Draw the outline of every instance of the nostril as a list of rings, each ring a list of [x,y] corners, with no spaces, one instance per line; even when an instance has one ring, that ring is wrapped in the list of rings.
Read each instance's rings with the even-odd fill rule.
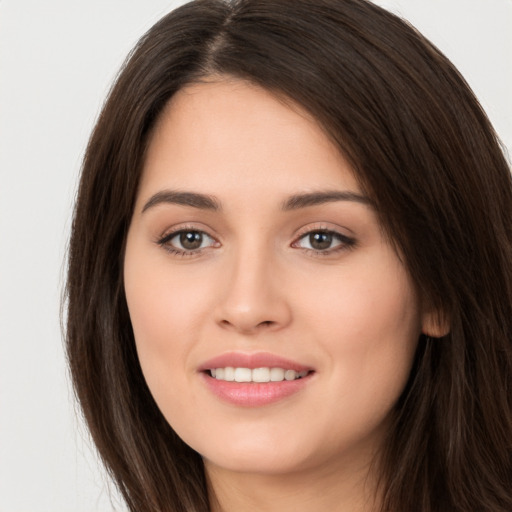
[[[269,321],[264,321],[257,323],[255,327],[257,328],[260,327],[269,327],[273,325],[274,325],[275,322],[273,321],[267,320]],[[228,320],[224,319],[220,321],[221,325],[226,326],[230,326],[234,325],[233,323]]]

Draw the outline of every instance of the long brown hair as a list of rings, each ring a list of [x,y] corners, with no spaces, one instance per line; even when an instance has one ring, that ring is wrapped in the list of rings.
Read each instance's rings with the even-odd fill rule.
[[[209,502],[201,457],[178,438],[154,403],[139,366],[123,288],[122,274],[124,246],[151,129],[165,104],[182,86],[214,74],[243,78],[289,98],[306,108],[321,124],[351,164],[363,188],[377,207],[383,226],[402,256],[423,301],[450,321],[451,332],[440,340],[421,335],[410,380],[394,410],[394,421],[382,459],[383,512],[512,511],[512,178],[494,131],[473,94],[451,63],[413,28],[395,16],[365,0],[196,0],[177,9],[158,22],[140,41],[123,68],[102,111],[86,151],[71,234],[67,288],[67,350],[76,393],[99,453],[132,511],[208,511]]]

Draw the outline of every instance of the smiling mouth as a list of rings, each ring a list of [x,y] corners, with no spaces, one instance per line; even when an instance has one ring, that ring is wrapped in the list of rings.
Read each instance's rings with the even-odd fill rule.
[[[261,383],[291,381],[301,379],[309,375],[311,371],[306,370],[298,372],[292,369],[288,369],[276,367],[264,367],[251,369],[242,367],[225,367],[221,368],[216,368],[207,370],[207,374],[214,379],[228,382],[247,383]]]
[[[314,380],[315,369],[296,362],[268,353],[262,353],[253,354],[233,353],[224,354],[204,363],[199,369],[207,388],[222,401],[238,407],[250,408],[267,406],[298,394]]]

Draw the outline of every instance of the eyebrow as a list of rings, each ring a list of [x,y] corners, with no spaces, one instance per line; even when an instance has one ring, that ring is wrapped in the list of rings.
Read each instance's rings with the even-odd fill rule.
[[[215,197],[203,194],[183,191],[164,190],[153,195],[145,204],[142,210],[142,213],[155,206],[161,204],[176,204],[206,210],[217,211],[221,209],[220,203],[218,201]]]
[[[142,214],[149,209],[160,204],[174,204],[212,211],[221,211],[221,205],[217,198],[213,196],[194,192],[169,190],[163,190],[153,195],[145,204],[142,210]],[[360,194],[349,191],[319,191],[315,192],[307,193],[293,195],[283,202],[281,207],[283,211],[289,211],[323,204],[331,202],[344,201],[350,201],[368,205],[372,204],[369,198]]]
[[[331,202],[344,201],[350,201],[360,203],[366,205],[371,205],[372,203],[369,198],[357,193],[349,191],[321,191],[315,192],[294,195],[287,199],[282,205],[282,209],[286,211],[309,207]]]

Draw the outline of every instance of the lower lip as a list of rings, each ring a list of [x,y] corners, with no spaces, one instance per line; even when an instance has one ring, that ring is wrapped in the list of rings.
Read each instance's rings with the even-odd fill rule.
[[[299,392],[306,386],[312,377],[311,373],[305,377],[291,381],[268,382],[266,383],[248,383],[230,382],[213,378],[207,373],[202,373],[203,380],[212,393],[224,401],[237,406],[250,407],[259,407],[275,403]]]

